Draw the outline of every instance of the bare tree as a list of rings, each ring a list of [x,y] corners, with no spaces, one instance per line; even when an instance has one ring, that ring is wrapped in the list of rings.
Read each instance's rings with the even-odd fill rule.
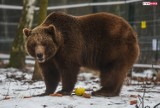
[[[12,45],[10,56],[9,63],[9,67],[12,67],[22,69],[25,67],[25,57],[26,55],[24,47],[24,42],[25,38],[24,38],[22,30],[24,29],[22,28],[28,27],[26,28],[31,28],[33,19],[34,10],[34,6],[35,0],[23,0],[23,8],[22,13],[18,27],[17,32]]]
[[[39,16],[38,19],[39,17],[38,24],[39,26],[46,17],[47,13],[48,0],[40,0],[39,8],[40,7],[39,12]],[[32,80],[41,80],[42,78],[40,72],[41,74],[40,70],[41,71],[38,65],[37,60],[35,63],[34,70],[32,78]]]

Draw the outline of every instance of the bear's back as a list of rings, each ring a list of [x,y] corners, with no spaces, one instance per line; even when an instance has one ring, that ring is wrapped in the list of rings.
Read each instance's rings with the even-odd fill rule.
[[[78,23],[80,23],[81,27],[80,25],[80,30],[82,30],[83,35],[86,36],[92,36],[92,38],[97,38],[101,37],[105,38],[107,35],[107,38],[117,38],[115,37],[121,38],[128,38],[123,36],[127,36],[122,34],[127,32],[124,31],[130,32],[134,32],[133,31],[131,27],[128,23],[127,21],[126,21],[122,18],[118,16],[108,13],[101,12],[101,13],[92,14],[88,15],[81,16],[75,17],[78,19]],[[121,33],[121,37],[119,37],[119,34],[117,33]]]

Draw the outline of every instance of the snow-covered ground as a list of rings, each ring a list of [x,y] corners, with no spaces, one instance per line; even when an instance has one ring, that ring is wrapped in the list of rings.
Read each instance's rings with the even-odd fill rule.
[[[31,82],[32,70],[28,72],[22,72],[19,70],[13,68],[3,69],[5,68],[0,68],[0,108],[109,108],[107,107],[114,108],[143,108],[141,103],[143,95],[144,95],[144,102],[144,106],[151,106],[146,108],[153,108],[156,104],[160,103],[160,87],[158,84],[157,86],[153,85],[148,85],[144,88],[143,85],[132,85],[132,84],[123,86],[120,96],[114,97],[97,97],[91,96],[91,98],[86,98],[79,96],[74,95],[70,96],[55,97],[55,96],[34,97],[30,97],[30,96],[44,92],[45,88],[44,82],[43,81]],[[99,78],[93,74],[91,73],[80,73],[76,85],[76,87],[83,87],[85,88],[87,93],[89,93],[93,90],[96,90],[100,88],[99,83]],[[130,105],[130,101],[138,101],[137,106],[139,106],[140,107],[135,107],[136,104]],[[61,89],[61,83],[59,83],[57,90]],[[160,108],[160,104],[159,106],[154,108]],[[145,95],[144,93],[144,89],[145,91]]]

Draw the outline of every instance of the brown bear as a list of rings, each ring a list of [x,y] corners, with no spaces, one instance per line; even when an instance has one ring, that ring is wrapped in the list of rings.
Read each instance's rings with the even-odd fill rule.
[[[98,96],[105,96],[110,97],[119,95],[124,80],[128,72],[137,59],[139,52],[139,47],[136,34],[128,23],[122,18],[118,16],[108,13],[98,13],[81,16],[74,16],[59,12],[49,14],[42,24],[38,26],[31,30],[26,28],[23,31],[26,37],[26,47],[29,54],[35,58],[38,62],[42,72],[46,87],[46,91],[41,96],[47,95],[55,92],[57,85],[62,77],[62,90],[57,92],[66,95],[71,95],[72,91],[77,80],[77,75],[79,71],[80,67],[86,67],[100,71],[101,89],[97,91],[92,92],[93,95]]]

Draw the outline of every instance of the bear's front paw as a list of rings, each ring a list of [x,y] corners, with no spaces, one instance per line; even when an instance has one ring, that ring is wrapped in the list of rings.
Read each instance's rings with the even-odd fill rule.
[[[71,95],[71,92],[65,91],[66,90],[62,90],[57,92],[58,94],[67,95]]]

